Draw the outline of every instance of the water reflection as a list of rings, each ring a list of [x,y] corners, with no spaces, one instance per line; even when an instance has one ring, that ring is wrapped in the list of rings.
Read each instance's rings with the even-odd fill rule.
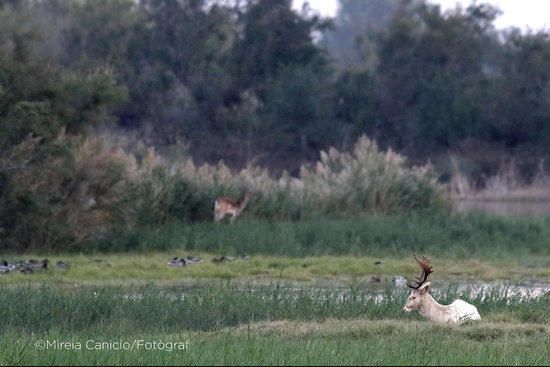
[[[455,201],[455,206],[457,210],[461,212],[470,211],[477,211],[488,214],[507,216],[536,216],[534,217],[550,216],[550,198],[546,198],[536,201],[514,201],[510,200],[506,201],[494,201],[466,199]]]

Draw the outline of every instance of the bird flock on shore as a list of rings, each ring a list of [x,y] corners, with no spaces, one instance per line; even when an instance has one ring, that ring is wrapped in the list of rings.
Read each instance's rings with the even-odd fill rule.
[[[27,260],[22,260],[11,263],[3,259],[0,263],[0,274],[5,274],[15,272],[19,272],[27,274],[31,274],[37,271],[49,270],[49,260],[45,259],[41,260],[42,261],[31,259]],[[57,261],[56,266],[57,269],[64,270],[69,269],[70,265],[62,261]]]
[[[188,265],[198,264],[203,262],[202,258],[198,256],[188,256],[184,258],[176,257],[167,262],[169,266],[178,267],[184,267]],[[214,257],[211,261],[218,264],[239,261],[248,261],[252,258],[247,255],[242,255],[238,257],[226,256],[218,256]]]
[[[11,263],[5,260],[0,261],[0,274],[4,274],[16,272],[27,274],[32,274],[36,272],[44,271],[50,269],[50,261],[47,259],[40,260],[31,259],[27,260],[22,260]],[[190,255],[185,257],[175,257],[167,262],[168,265],[172,267],[185,267],[191,265],[202,263],[203,259],[198,256],[192,256]],[[216,256],[212,258],[211,262],[217,264],[252,260],[250,256],[244,254],[236,257],[230,256]],[[392,281],[393,285],[399,287],[405,287],[407,280],[402,276],[393,276]],[[70,269],[70,265],[62,261],[57,261],[56,268],[60,270],[65,270]],[[373,284],[378,284],[382,283],[382,276],[376,275],[371,278],[370,283]],[[376,261],[375,265],[380,266],[384,264],[380,261]],[[96,259],[95,262],[101,262],[102,260]]]

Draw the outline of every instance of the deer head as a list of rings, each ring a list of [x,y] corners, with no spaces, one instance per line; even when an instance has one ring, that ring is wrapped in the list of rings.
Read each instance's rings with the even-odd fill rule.
[[[414,256],[422,271],[421,276],[416,278],[412,285],[408,280],[406,283],[407,286],[412,289],[411,293],[408,298],[403,310],[403,311],[407,312],[411,312],[416,310],[420,308],[429,291],[430,283],[431,282],[427,282],[428,275],[432,273],[432,268],[429,264],[427,259],[424,257],[420,260],[415,254]]]

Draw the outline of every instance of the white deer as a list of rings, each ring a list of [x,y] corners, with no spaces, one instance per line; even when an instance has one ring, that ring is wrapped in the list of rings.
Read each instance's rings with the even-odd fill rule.
[[[241,200],[235,200],[231,198],[227,197],[221,197],[216,199],[214,203],[214,219],[216,222],[222,220],[226,215],[230,215],[230,221],[231,223],[239,216],[246,206],[250,200],[253,195],[251,192],[246,192]]]
[[[429,264],[427,258],[419,259],[416,255],[414,256],[422,271],[421,276],[416,278],[415,286],[407,281],[407,286],[413,289],[406,302],[403,311],[408,313],[417,310],[425,317],[431,321],[442,323],[455,324],[461,324],[466,321],[471,320],[480,320],[481,318],[475,306],[459,299],[455,300],[449,305],[441,305],[428,293],[430,288],[430,282],[426,282],[428,275],[432,273],[432,268]]]

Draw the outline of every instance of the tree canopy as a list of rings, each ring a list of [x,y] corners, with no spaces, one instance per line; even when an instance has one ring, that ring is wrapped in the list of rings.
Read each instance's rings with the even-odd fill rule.
[[[307,10],[299,13],[292,10],[291,1],[252,0],[235,2],[198,0],[82,0],[69,2],[58,0],[0,0],[0,149],[5,152],[9,146],[21,142],[28,134],[50,140],[62,129],[71,134],[86,134],[104,127],[135,132],[160,150],[185,143],[198,162],[215,162],[221,159],[234,168],[253,163],[295,173],[301,163],[316,159],[319,151],[332,146],[346,150],[364,132],[386,147],[390,147],[411,157],[413,162],[431,160],[445,169],[445,156],[458,155],[475,166],[479,174],[490,173],[497,159],[514,156],[524,163],[526,173],[532,172],[538,158],[547,156],[550,139],[550,36],[548,32],[497,31],[493,24],[500,11],[489,4],[479,3],[446,12],[423,0],[342,0],[336,19],[324,19]]]

